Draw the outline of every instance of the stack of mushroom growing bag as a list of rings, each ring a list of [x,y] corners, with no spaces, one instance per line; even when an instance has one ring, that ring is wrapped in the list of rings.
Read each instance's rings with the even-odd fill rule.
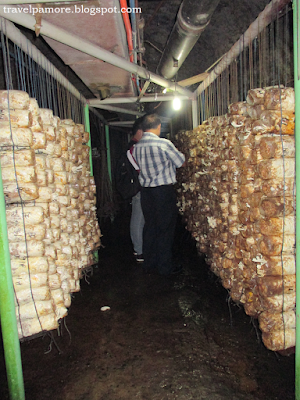
[[[211,118],[192,131],[180,132],[176,139],[178,148],[187,155],[187,167],[179,171],[178,205],[197,244],[199,251],[205,254],[207,262],[214,273],[220,277],[223,285],[230,293],[232,299],[243,304],[246,314],[258,318],[263,340],[267,348],[275,351],[289,348],[295,346],[295,194],[294,91],[290,88],[250,89],[247,97],[247,101],[231,104],[226,115]]]
[[[61,120],[53,115],[52,110],[39,108],[36,100],[23,91],[0,91],[0,155],[3,185],[6,204],[6,213],[11,263],[15,295],[16,312],[20,338],[30,336],[45,330],[51,330],[58,327],[58,321],[67,315],[67,309],[71,304],[71,293],[81,290],[79,281],[83,269],[93,264],[93,253],[100,245],[101,235],[96,215],[96,189],[94,179],[90,174],[88,135],[82,124],[76,124],[71,120]]]

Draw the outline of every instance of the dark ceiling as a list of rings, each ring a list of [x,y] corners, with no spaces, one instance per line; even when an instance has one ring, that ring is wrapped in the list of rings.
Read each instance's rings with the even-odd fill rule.
[[[205,71],[225,53],[229,50],[270,1],[266,0],[221,0],[212,16],[211,20],[182,66],[179,70],[176,80],[179,81],[201,73]],[[138,6],[142,8],[141,18],[145,20],[144,35],[144,44],[145,50],[144,59],[146,66],[150,71],[155,72],[163,50],[176,20],[177,13],[182,0],[138,0]],[[26,35],[71,81],[88,99],[94,96],[88,89],[83,87],[81,83],[69,67],[63,66],[57,58],[56,54],[52,50],[42,39],[36,38],[34,32],[25,29],[20,27]]]
[[[205,71],[225,53],[229,50],[271,0],[221,0],[212,16],[210,23],[203,32],[198,41],[182,66],[178,73],[177,81],[179,81],[201,73]],[[145,59],[149,70],[155,72],[157,67],[163,50],[175,22],[177,13],[182,0],[175,0],[171,1],[165,0],[143,0],[138,2],[142,10],[142,16],[145,21],[144,35],[145,49]]]
[[[270,1],[266,0],[221,0],[213,14],[209,24],[201,35],[198,41],[179,70],[178,75],[172,79],[179,81],[199,74],[205,71],[229,50]],[[138,0],[138,6],[142,8],[141,18],[143,18],[145,23],[143,34],[145,51],[143,58],[145,63],[144,66],[151,71],[155,73],[163,50],[176,20],[177,13],[182,0]],[[24,33],[77,88],[86,98],[93,98],[94,96],[84,84],[69,67],[65,65],[62,61],[53,51],[42,38],[36,38],[34,32],[21,28]],[[101,109],[101,113],[110,120],[111,116],[114,120],[117,116]],[[158,88],[156,85],[151,84],[146,92],[156,92]],[[150,107],[155,107],[155,104],[151,105],[145,107],[145,112]],[[191,90],[195,90],[198,84],[188,88]],[[160,112],[164,107],[163,103],[160,108]]]

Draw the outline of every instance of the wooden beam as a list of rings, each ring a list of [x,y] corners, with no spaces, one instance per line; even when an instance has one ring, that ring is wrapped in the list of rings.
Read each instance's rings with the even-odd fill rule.
[[[177,82],[180,86],[184,87],[192,85],[196,83],[202,82],[202,81],[206,79],[206,78],[209,74],[208,72],[204,72],[204,73],[199,74],[181,81]]]

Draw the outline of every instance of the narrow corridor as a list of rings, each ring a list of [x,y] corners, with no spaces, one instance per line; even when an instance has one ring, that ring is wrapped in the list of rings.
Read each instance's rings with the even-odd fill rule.
[[[81,281],[81,292],[75,294],[66,321],[66,327],[62,324],[60,336],[54,331],[55,343],[50,344],[49,336],[22,343],[21,347],[26,395],[26,400],[131,400],[135,399],[152,400],[182,399],[275,400],[288,400],[294,398],[294,356],[282,356],[267,350],[261,342],[256,322],[247,317],[242,308],[230,302],[225,289],[221,287],[216,278],[198,255],[188,233],[179,225],[175,246],[176,256],[184,266],[184,273],[168,280],[159,276],[143,274],[141,265],[136,264],[132,254],[128,231],[128,217],[118,218],[104,234],[103,241],[105,247],[99,250],[99,265]],[[1,384],[0,399],[8,399],[7,387]],[[1,381],[5,382],[4,362],[2,356],[0,368]],[[109,306],[111,310],[101,311],[102,306]]]

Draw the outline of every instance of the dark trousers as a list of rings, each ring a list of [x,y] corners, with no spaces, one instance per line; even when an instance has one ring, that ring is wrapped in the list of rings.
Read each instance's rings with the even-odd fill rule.
[[[160,274],[167,275],[171,273],[173,269],[172,260],[172,248],[176,223],[177,217],[176,194],[173,185],[165,185],[156,187],[146,187],[141,189],[141,203],[145,221],[143,236],[143,244],[144,268],[148,270],[157,269]]]

